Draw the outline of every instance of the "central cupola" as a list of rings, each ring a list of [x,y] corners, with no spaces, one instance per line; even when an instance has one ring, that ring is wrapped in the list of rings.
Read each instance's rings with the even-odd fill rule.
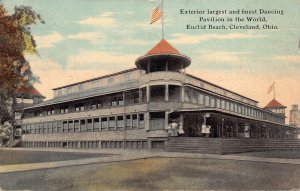
[[[192,60],[188,57],[182,54],[165,40],[166,39],[163,39],[144,55],[136,59],[135,63],[137,67],[138,68],[146,71],[146,73],[154,72],[159,71],[177,71],[177,72],[184,69],[190,65]]]

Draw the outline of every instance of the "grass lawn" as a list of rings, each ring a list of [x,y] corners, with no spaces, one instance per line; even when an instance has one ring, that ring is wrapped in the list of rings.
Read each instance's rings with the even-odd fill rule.
[[[53,169],[28,171],[14,173],[0,174],[0,187],[5,190],[19,189],[42,190],[40,191],[51,190],[288,190],[300,188],[300,165],[255,162],[226,160],[199,159],[163,158],[158,158],[156,159],[144,159],[131,161],[74,166]]]

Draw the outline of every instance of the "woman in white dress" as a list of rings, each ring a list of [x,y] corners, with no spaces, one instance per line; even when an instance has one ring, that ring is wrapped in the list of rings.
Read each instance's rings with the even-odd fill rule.
[[[181,121],[179,124],[179,133],[178,131],[179,136],[183,135],[185,133],[183,129],[183,125]]]

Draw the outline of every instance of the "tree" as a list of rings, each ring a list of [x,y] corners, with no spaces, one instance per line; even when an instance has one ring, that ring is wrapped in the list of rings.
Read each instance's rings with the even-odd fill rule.
[[[4,122],[8,121],[13,125],[13,112],[16,101],[15,96],[19,89],[32,83],[38,81],[37,77],[33,75],[30,69],[29,64],[26,60],[25,55],[28,54],[38,54],[36,47],[36,43],[31,32],[31,26],[39,22],[44,24],[44,21],[39,14],[32,10],[32,8],[27,6],[15,6],[13,14],[9,15],[4,7],[3,3],[0,3],[0,128],[3,127]]]
[[[0,146],[4,145],[2,144],[8,141],[11,136],[12,132],[12,127],[11,123],[10,123],[7,121],[2,124],[0,124]]]

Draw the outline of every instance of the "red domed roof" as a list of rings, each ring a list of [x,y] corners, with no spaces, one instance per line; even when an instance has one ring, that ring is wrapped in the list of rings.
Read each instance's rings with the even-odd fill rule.
[[[141,69],[142,67],[145,71],[147,68],[146,66],[149,61],[153,63],[157,63],[157,60],[161,59],[165,59],[172,60],[172,66],[174,70],[175,68],[180,69],[185,68],[189,66],[191,62],[190,58],[182,54],[165,40],[166,39],[161,39],[159,43],[157,44],[150,50],[144,55],[136,59],[135,63],[137,67],[137,68]]]
[[[286,108],[286,106],[284,106],[276,100],[274,99],[268,103],[264,108],[266,109],[271,108]]]
[[[145,56],[153,55],[158,54],[180,54],[179,51],[172,46],[164,39],[161,40],[161,41],[150,50],[147,52]]]

